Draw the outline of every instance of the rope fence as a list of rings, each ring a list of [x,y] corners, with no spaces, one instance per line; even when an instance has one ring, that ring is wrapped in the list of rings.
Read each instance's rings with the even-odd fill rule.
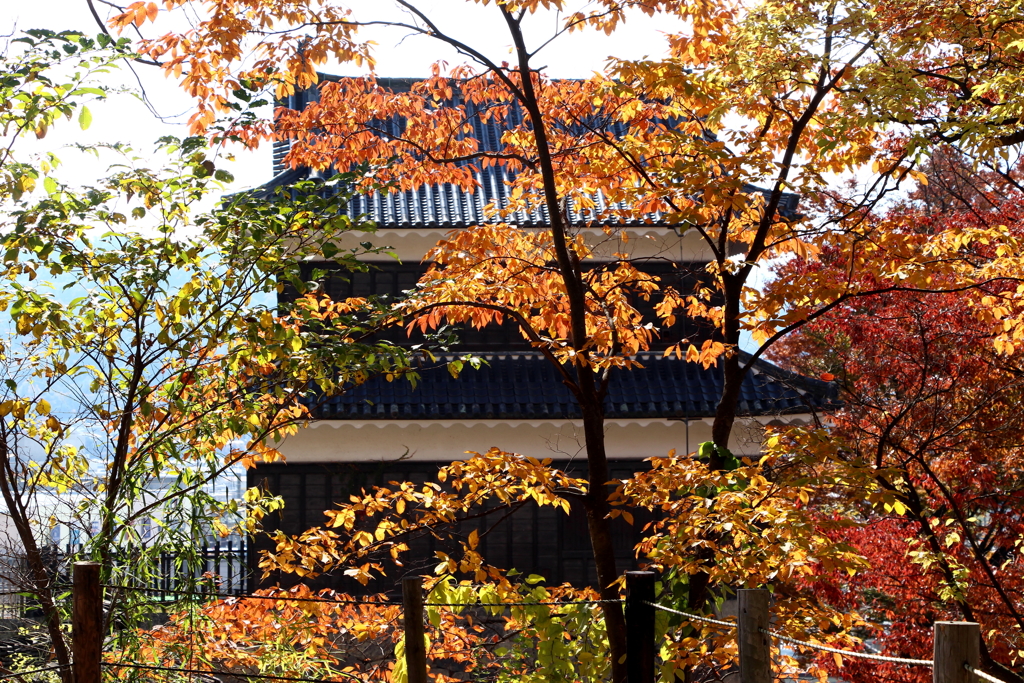
[[[155,593],[185,596],[206,599],[231,600],[239,600],[250,599],[257,600],[336,604],[343,605],[371,605],[392,606],[401,605],[401,601],[338,599],[323,597],[303,597],[287,595],[271,595],[241,594],[153,589],[119,585],[104,584],[103,587],[108,589],[147,593]]]
[[[644,601],[645,604],[662,611],[680,616],[691,622],[699,622],[731,628],[737,628],[736,622],[722,620],[711,618],[706,616],[687,613],[652,602]]]
[[[968,664],[964,664],[964,667],[967,672],[991,683],[1004,683],[1000,680],[991,675],[977,669]]]
[[[892,657],[869,653],[839,649],[812,642],[799,640],[785,635],[775,630],[767,629],[760,629],[760,631],[784,642],[825,652],[841,655],[847,657],[917,666],[933,666],[933,660],[928,660]],[[648,605],[658,610],[680,616],[688,621],[706,623],[736,629],[738,626],[737,622],[716,619],[705,616],[683,612],[654,602],[644,602]],[[999,683],[1003,683],[995,679],[989,679]]]
[[[364,606],[400,606],[403,602],[394,600],[337,599],[326,597],[303,597],[288,595],[264,595],[154,589],[141,587],[110,584],[103,584],[102,588],[135,592],[177,595],[203,599],[240,600],[250,599],[257,600],[298,602]],[[442,603],[438,602],[423,603],[425,607],[500,607],[545,606],[597,605],[604,604],[621,603],[622,599],[598,600],[584,600],[505,602]]]
[[[729,621],[685,612],[660,604],[654,600],[654,574],[650,572],[626,572],[626,605],[627,635],[643,631],[643,638],[653,637],[653,629],[644,628],[645,621],[653,624],[655,610],[673,614],[691,622],[705,623],[735,630],[740,653],[739,664],[742,681],[767,682],[773,680],[771,646],[764,634],[778,641],[801,647],[851,658],[908,666],[925,666],[935,669],[935,679],[950,683],[976,683],[978,678],[990,683],[1006,683],[1001,680],[977,669],[980,641],[980,626],[974,623],[958,622],[937,622],[934,627],[934,658],[930,660],[888,656],[836,648],[788,636],[770,627],[770,593],[766,590],[739,590],[738,621]],[[641,642],[627,651],[646,653],[647,661],[636,663],[638,681],[653,682],[655,669],[653,652],[657,649]]]
[[[375,606],[401,606],[408,683],[426,683],[428,667],[425,644],[425,608],[510,608],[536,606],[592,606],[624,603],[625,610],[629,683],[654,683],[656,671],[655,658],[658,647],[655,625],[656,611],[673,614],[689,622],[703,623],[736,631],[740,679],[745,683],[770,683],[773,679],[773,640],[844,657],[901,665],[932,667],[936,679],[948,683],[1006,683],[978,669],[981,639],[979,623],[941,622],[934,623],[934,657],[930,660],[887,656],[841,649],[793,638],[771,628],[770,591],[763,589],[740,589],[738,615],[735,621],[686,612],[656,603],[654,572],[625,572],[626,599],[558,600],[518,602],[425,602],[422,578],[407,578],[402,581],[402,601],[345,599],[283,595],[243,595],[175,590],[164,592],[195,597],[232,600],[252,599]],[[99,564],[83,562],[74,564],[72,646],[74,683],[101,683],[101,670],[105,667],[182,673],[188,675],[302,683],[348,683],[362,680],[358,675],[340,671],[329,673],[344,680],[316,679],[278,675],[143,664],[132,662],[103,662],[103,589],[151,591],[144,588],[100,584]],[[0,675],[0,680],[61,669],[60,664],[27,671]]]
[[[510,607],[533,606],[560,606],[583,605],[618,604],[624,602],[620,599],[613,599],[609,600],[580,600],[558,601],[525,602],[473,603],[424,603],[424,607]]]
[[[891,657],[875,654],[856,651],[844,650],[806,641],[802,641],[782,634],[777,631],[761,629],[761,631],[770,635],[778,640],[792,644],[847,657],[914,666],[925,666],[932,667],[935,663],[931,660]]]

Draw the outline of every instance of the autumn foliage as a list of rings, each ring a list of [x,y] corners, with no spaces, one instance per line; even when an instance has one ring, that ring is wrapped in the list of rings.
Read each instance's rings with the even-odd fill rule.
[[[813,585],[832,572],[855,573],[863,563],[846,545],[835,543],[805,506],[811,489],[799,483],[766,478],[762,467],[774,467],[771,461],[743,464],[728,472],[715,473],[702,461],[671,455],[615,492],[613,516],[628,516],[641,509],[659,513],[640,551],[663,576],[660,603],[686,610],[685,577],[707,571],[722,600],[735,588],[772,582],[779,586],[776,627],[797,638],[847,646],[859,619],[819,604]],[[438,555],[437,576],[427,583],[429,655],[433,680],[442,681],[459,672],[505,680],[600,680],[608,675],[607,640],[594,589],[544,586],[540,576],[518,577],[488,565],[477,550],[478,531],[461,536],[461,551]],[[398,608],[381,596],[362,598],[325,591],[315,595],[300,585],[288,592],[261,591],[257,597],[222,600],[193,611],[184,611],[143,639],[144,647],[131,655],[181,669],[187,661],[197,668],[292,676],[367,675],[402,681],[402,631]],[[523,501],[568,508],[568,498],[580,495],[587,483],[551,468],[551,464],[494,451],[443,467],[436,480],[417,486],[402,482],[358,496],[328,513],[329,523],[295,538],[279,537],[277,550],[262,561],[264,570],[288,570],[308,579],[328,571],[342,571],[363,581],[379,575],[388,562],[403,560],[409,542],[421,534],[451,534],[454,521],[487,508],[496,517]],[[735,634],[661,614],[658,618],[663,676],[670,677],[689,668],[726,672],[736,654]],[[789,672],[805,669],[791,656],[779,660]]]
[[[827,372],[835,376],[845,407],[835,415],[828,439],[811,432],[791,436],[790,447],[802,452],[825,483],[814,500],[823,518],[846,517],[857,524],[832,537],[847,542],[871,564],[867,571],[822,584],[822,597],[842,609],[859,610],[873,625],[869,632],[874,645],[890,655],[928,658],[931,623],[940,620],[978,621],[982,626],[982,662],[1005,680],[1016,680],[1021,658],[1024,621],[1019,593],[1024,574],[1020,553],[1024,506],[1020,485],[1024,464],[1020,447],[1024,429],[1019,408],[1022,394],[1019,341],[993,332],[987,323],[995,313],[1005,319],[1020,314],[1005,293],[1017,283],[1004,280],[970,293],[942,294],[895,292],[841,307],[811,324],[777,350],[779,357],[808,372]],[[917,231],[960,222],[966,231],[994,222],[1018,233],[1024,224],[1014,195],[997,198],[978,191],[953,202],[954,210],[930,214],[928,203],[898,209],[913,216]],[[841,675],[852,680],[875,680],[880,668],[853,662],[844,667]],[[894,680],[924,680],[929,674],[910,672],[886,663],[881,671]],[[795,262],[783,267],[787,275],[823,265]],[[975,252],[979,261],[991,256],[993,251],[980,246]],[[977,175],[975,187],[984,188],[984,176]]]
[[[203,5],[169,0],[162,7],[139,1],[111,19],[113,29],[155,30],[137,49],[179,80],[196,102],[192,131],[250,144],[288,140],[287,164],[319,170],[366,170],[359,186],[416,189],[441,182],[474,189],[480,168],[501,168],[510,202],[490,207],[492,223],[450,236],[429,255],[434,265],[412,297],[392,311],[394,321],[428,330],[449,321],[481,326],[509,319],[555,366],[580,405],[589,471],[586,481],[563,481],[545,465],[495,452],[466,461],[487,489],[449,479],[456,492],[395,485],[332,511],[333,529],[312,530],[299,539],[281,539],[276,562],[308,573],[337,565],[357,575],[376,569],[364,554],[373,547],[399,553],[406,528],[451,521],[479,499],[507,496],[549,505],[573,495],[586,509],[602,599],[618,596],[609,522],[627,502],[665,513],[642,550],[674,577],[680,605],[701,610],[743,581],[769,585],[807,610],[806,590],[837,596],[848,579],[814,580],[858,569],[841,538],[868,553],[842,524],[864,522],[873,514],[915,515],[930,552],[949,559],[964,542],[970,552],[937,572],[955,594],[960,564],[972,556],[1001,609],[1013,611],[979,539],[1005,544],[990,497],[970,494],[977,482],[950,483],[987,466],[1002,478],[993,450],[1011,401],[967,368],[978,358],[927,356],[923,367],[915,354],[977,347],[985,374],[1012,360],[1024,335],[1018,220],[945,219],[879,209],[892,195],[928,178],[917,165],[938,145],[953,144],[980,164],[1003,169],[1002,151],[1022,140],[1020,23],[1016,10],[1000,2],[948,3],[786,2],[733,3],[644,1],[626,4],[641,12],[680,20],[662,59],[616,60],[584,81],[560,81],[539,68],[544,40],[530,46],[525,25],[557,9],[555,35],[588,29],[612,35],[628,14],[624,3],[601,0],[579,10],[559,0],[465,4],[501,17],[512,45],[510,61],[489,56],[490,39],[464,40],[437,27],[425,8],[399,0],[404,19],[376,16],[374,6],[218,0]],[[633,304],[639,298],[653,299],[661,324],[686,315],[712,325],[716,335],[700,344],[672,338],[667,352],[721,368],[722,389],[704,462],[672,457],[621,487],[609,484],[602,407],[609,374],[629,368],[662,330],[643,324]],[[885,328],[827,339],[830,351],[864,367],[827,367],[875,411],[837,417],[837,430],[850,446],[813,431],[773,436],[765,463],[737,462],[728,449],[744,379],[759,358],[788,334],[875,309]],[[330,63],[372,64],[371,46],[359,39],[362,26],[384,26],[457,49],[467,64],[423,66],[424,79],[405,88],[390,87],[373,76],[320,80],[317,69]],[[626,226],[659,223],[699,237],[708,285],[689,293],[664,288],[633,260]],[[279,109],[273,121],[257,118],[247,106],[259,92],[285,96],[318,85],[318,100],[301,111]],[[624,624],[618,607],[604,608],[613,680],[623,681]],[[811,609],[817,636],[842,640],[857,619]],[[440,571],[468,571],[500,581],[467,541],[463,558],[442,558]],[[499,121],[505,130],[496,146],[484,147],[469,133],[475,121]],[[978,436],[969,469],[934,453]],[[199,11],[192,28],[160,35],[164,14]],[[979,343],[960,346],[928,334],[960,324]],[[781,260],[791,264],[770,286],[756,287],[759,271]],[[932,320],[915,302],[943,300],[958,304]],[[934,402],[958,394],[965,386],[976,387],[956,408],[986,407],[974,413]],[[518,229],[515,213],[543,216],[546,229]],[[354,524],[353,511],[382,515],[374,532]],[[691,664],[692,640],[667,660]],[[1005,652],[993,641],[984,664],[989,668]],[[882,360],[871,350],[887,340],[897,342]],[[801,578],[782,571],[791,551]],[[782,606],[791,628],[808,628]],[[744,338],[752,339],[752,355],[737,353]],[[966,601],[948,597],[962,614]]]
[[[406,680],[401,606],[382,596],[359,597],[327,591],[313,593],[301,585],[288,591],[264,590],[251,597],[215,601],[197,610],[178,612],[169,622],[145,633],[145,643],[138,651],[111,653],[106,660],[127,679],[131,668],[115,666],[136,657],[171,667],[315,679],[332,678],[402,682]],[[599,608],[588,601],[596,597],[593,591],[543,586],[539,576],[514,585],[507,580],[481,586],[441,576],[427,584],[427,655],[431,663],[431,679],[440,683],[463,680],[468,675],[497,681],[600,680],[608,675],[603,621],[594,617]]]

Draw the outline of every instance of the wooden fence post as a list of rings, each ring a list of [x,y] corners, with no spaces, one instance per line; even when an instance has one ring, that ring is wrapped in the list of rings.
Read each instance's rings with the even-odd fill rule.
[[[655,573],[647,571],[626,571],[625,576],[626,589],[625,608],[627,657],[626,662],[628,683],[655,683],[655,609],[652,604],[655,598]]]
[[[980,625],[972,622],[935,622],[934,628],[933,683],[972,683],[973,677],[965,668],[965,664],[977,669],[979,663],[980,645]]]
[[[72,644],[73,668],[74,683],[101,683],[101,657],[103,637],[103,595],[100,579],[100,564],[92,562],[75,562],[73,568]]]
[[[766,632],[770,626],[770,592],[765,589],[739,589],[738,594],[738,634],[740,683],[772,683],[771,658],[771,636]]]
[[[427,683],[427,667],[425,643],[424,616],[424,603],[421,577],[404,578],[402,584],[403,606],[403,621],[405,636],[405,652],[408,683]]]

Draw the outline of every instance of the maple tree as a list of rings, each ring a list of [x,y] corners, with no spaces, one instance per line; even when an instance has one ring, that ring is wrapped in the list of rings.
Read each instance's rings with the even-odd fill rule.
[[[1015,153],[1012,159],[1008,153],[1006,164],[994,165],[980,158],[976,168],[972,157],[947,145],[934,149],[921,168],[928,180],[927,184],[920,185],[907,196],[916,210],[930,216],[949,212],[958,215],[965,212],[975,221],[982,225],[999,224],[1001,217],[1000,208],[1005,205],[1008,197],[1016,196],[1023,189],[1014,170],[1019,164],[1019,155]]]
[[[87,103],[111,93],[103,78],[129,46],[70,32],[32,31],[18,38],[0,63],[5,145],[0,164],[1,305],[11,333],[0,348],[0,495],[14,525],[13,556],[26,558],[27,571],[7,565],[3,577],[41,605],[52,655],[66,681],[71,675],[64,620],[70,607],[59,569],[47,559],[45,545],[56,523],[81,533],[76,558],[101,561],[105,581],[132,586],[148,583],[162,553],[174,547],[188,576],[198,564],[194,540],[210,533],[227,534],[230,525],[247,531],[272,501],[217,500],[205,485],[236,464],[280,457],[267,441],[273,435],[290,431],[309,414],[303,397],[311,385],[328,392],[378,371],[402,372],[408,351],[386,344],[367,344],[358,339],[373,311],[326,304],[312,294],[277,312],[267,307],[284,281],[305,289],[296,259],[312,253],[360,270],[357,252],[337,248],[339,234],[367,228],[335,214],[336,200],[326,202],[312,185],[295,187],[271,202],[246,193],[226,198],[216,208],[201,212],[200,205],[211,193],[222,193],[231,176],[216,166],[219,160],[202,138],[161,139],[156,157],[142,161],[121,145],[92,149],[111,164],[109,174],[82,188],[61,181],[61,161],[52,151],[39,157],[24,153],[19,142],[27,133],[40,137],[67,117],[86,129],[91,119]],[[106,623],[132,621],[152,609],[143,595],[115,591],[108,605]]]
[[[1015,92],[1020,76],[1020,28],[1012,9],[996,2],[928,4],[843,2],[755,3],[596,2],[578,11],[561,1],[470,3],[501,16],[512,46],[511,64],[488,56],[492,39],[466,41],[435,24],[425,9],[405,0],[395,2],[409,17],[401,21],[337,4],[220,0],[198,7],[183,0],[167,0],[162,10],[152,3],[136,2],[111,20],[114,28],[160,26],[161,15],[184,9],[200,13],[196,28],[143,40],[139,49],[178,78],[197,101],[193,130],[254,143],[276,137],[292,141],[288,162],[321,170],[369,164],[376,179],[407,190],[442,181],[473,188],[473,167],[497,165],[508,171],[511,202],[494,210],[497,223],[455,234],[429,255],[435,264],[413,301],[398,312],[426,329],[444,320],[482,325],[510,318],[556,366],[582,408],[589,474],[585,503],[602,598],[615,598],[617,573],[608,530],[612,509],[603,434],[603,391],[610,373],[636,363],[633,354],[648,347],[653,336],[630,302],[653,296],[665,324],[682,315],[710,320],[718,334],[698,345],[675,339],[669,351],[706,365],[718,363],[724,380],[708,458],[712,471],[726,470],[741,384],[752,365],[774,342],[846,301],[880,291],[962,289],[1017,274],[1018,238],[999,225],[916,231],[901,229],[900,218],[879,219],[871,209],[908,178],[921,177],[913,163],[936,141],[954,143],[986,159],[1017,140],[1022,126]],[[317,101],[300,112],[283,110],[271,121],[236,116],[253,88],[270,87],[279,98],[318,83],[317,68],[330,60],[360,64],[371,60],[370,47],[358,39],[361,26],[385,26],[448,44],[467,59],[468,65],[427,67],[433,75],[401,93],[380,86],[373,76],[323,82]],[[668,36],[669,56],[662,60],[615,61],[592,78],[574,82],[552,79],[536,66],[547,39],[530,46],[524,26],[548,9],[561,13],[553,39],[573,30],[616,31],[628,8],[682,19],[686,29]],[[662,288],[620,252],[600,253],[595,243],[625,234],[614,226],[622,220],[643,220],[651,215],[699,234],[707,251],[709,284],[691,293]],[[846,278],[815,268],[765,291],[752,286],[759,267],[784,254],[812,255],[828,250],[845,254]],[[1004,349],[1014,347],[1021,330],[1018,309],[1004,304],[1020,295],[1011,287],[974,302],[981,322],[992,325]],[[707,553],[688,578],[688,606],[700,608],[710,599],[713,554]],[[621,610],[606,608],[614,681],[623,679],[624,632]],[[480,149],[466,132],[475,117],[502,122],[507,129],[497,150]],[[522,231],[501,222],[503,211],[544,211],[549,230]],[[746,332],[759,347],[746,361],[736,352]],[[998,244],[981,265],[971,255],[979,243]],[[845,187],[834,178],[858,173],[871,179]],[[788,192],[801,196],[801,214],[785,209]],[[581,224],[571,224],[569,206],[590,213]],[[388,118],[402,122],[396,131],[378,123]],[[222,112],[234,118],[211,130]]]
[[[866,615],[874,644],[887,654],[927,659],[931,650],[931,623],[942,619],[980,622],[982,668],[1005,681],[1019,681],[1024,641],[1024,608],[1019,593],[1024,571],[1019,552],[1024,512],[1022,498],[1020,353],[978,320],[970,304],[994,297],[988,287],[965,294],[891,293],[841,307],[809,325],[774,351],[779,360],[803,371],[834,375],[844,408],[835,414],[828,435],[808,430],[781,436],[775,447],[796,451],[817,482],[815,504],[824,519],[840,516],[855,523],[832,537],[850,543],[870,564],[855,576],[818,584],[825,599],[835,606]],[[1007,225],[1017,233],[1023,226],[1018,191],[1006,191],[1016,172],[999,175],[973,172],[946,150],[930,167],[932,183],[951,192],[918,190],[915,199],[892,210],[911,215],[916,231],[957,223],[969,228],[987,224]],[[931,674],[893,666],[846,662],[840,675],[849,680],[924,680]],[[795,260],[782,268],[787,276],[808,268],[843,268],[827,253],[819,265]],[[992,255],[982,245],[974,251],[979,260]],[[993,283],[991,290],[998,293],[1003,283]]]
[[[1020,401],[1019,358],[994,352],[989,334],[979,332],[976,322],[964,312],[962,296],[920,297],[902,295],[843,311],[805,330],[818,346],[817,359],[825,359],[841,384],[844,406],[827,438],[815,432],[792,434],[784,445],[814,461],[815,476],[826,482],[818,489],[815,503],[824,518],[841,514],[857,524],[833,538],[851,543],[871,566],[853,577],[822,583],[824,596],[832,605],[861,612],[869,619],[874,643],[886,653],[926,659],[931,648],[931,623],[938,620],[976,621],[983,626],[982,662],[985,669],[1005,680],[1018,680],[1022,631],[1019,586],[1024,573],[1019,554],[1021,524]],[[850,663],[842,669],[843,678],[874,680],[879,669]],[[900,680],[925,680],[918,675],[887,664],[886,673]]]

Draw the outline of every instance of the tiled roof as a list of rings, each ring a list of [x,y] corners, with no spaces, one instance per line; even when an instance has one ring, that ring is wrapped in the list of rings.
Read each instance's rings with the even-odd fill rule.
[[[459,378],[452,378],[445,367],[423,370],[421,382],[415,388],[406,380],[389,381],[377,376],[339,396],[311,400],[320,419],[380,420],[489,419],[567,419],[580,417],[576,403],[547,360],[535,352],[481,355],[488,363],[476,370],[466,366]],[[722,390],[721,371],[651,353],[641,358],[645,368],[614,372],[606,401],[607,418],[697,418],[713,416]],[[506,205],[509,175],[503,167],[474,168],[479,185],[477,192],[468,192],[450,184],[433,185],[414,191],[357,195],[345,209],[353,217],[363,216],[383,228],[460,228],[496,221],[484,211],[485,206],[492,203],[499,207]],[[805,412],[830,406],[833,399],[828,384],[794,375],[759,361],[744,382],[738,410],[742,415],[766,415]],[[597,221],[615,224],[671,227],[657,214],[623,220],[612,216],[616,208],[596,194],[596,214],[570,208],[570,220],[578,226]],[[286,141],[274,145],[274,178],[257,192],[264,195],[301,180],[322,177],[306,168],[286,170],[282,163],[289,146]],[[503,128],[492,120],[486,123],[477,118],[472,129],[481,150],[499,151]],[[505,221],[525,227],[548,226],[546,207],[530,213],[520,212]],[[317,97],[318,90],[310,89],[290,97],[284,105],[298,110]],[[785,215],[796,215],[799,197],[786,193],[780,211]],[[380,84],[397,90],[408,89],[415,79],[377,79]],[[395,119],[377,122],[385,135],[398,135],[402,122]],[[765,192],[751,185],[747,192]],[[616,134],[626,132],[620,122]],[[517,123],[515,111],[509,118]]]
[[[510,176],[505,169],[493,167],[474,171],[480,186],[474,193],[448,183],[422,187],[415,191],[394,192],[385,194],[375,191],[354,196],[345,208],[350,218],[368,220],[382,228],[433,228],[456,229],[501,222],[528,228],[549,226],[547,208],[543,205],[531,212],[519,211],[501,219],[484,210],[492,202],[499,208],[507,204],[509,186],[505,184]],[[602,193],[598,192],[593,195],[596,206],[593,210],[569,209],[570,222],[576,226],[607,225],[626,227],[674,227],[657,212],[638,217],[622,218],[606,212],[622,210],[623,206],[606,202]],[[259,189],[257,195],[268,197],[274,189],[304,180],[320,178],[306,167],[283,172]],[[796,215],[799,196],[786,193],[780,211],[784,215]],[[746,191],[750,193],[763,191],[749,186]]]
[[[499,209],[507,205],[511,174],[502,166],[491,166],[482,169],[477,165],[474,172],[478,185],[477,191],[468,191],[451,184],[433,185],[416,190],[384,194],[375,192],[355,196],[346,208],[350,216],[368,218],[380,227],[393,228],[437,227],[452,229],[497,222],[497,218],[485,211],[484,207],[492,203]],[[608,202],[600,191],[592,195],[596,206],[591,210],[582,210],[570,206],[569,217],[573,225],[663,226],[671,227],[657,212],[638,217],[621,218],[615,215],[616,210],[627,216],[626,204]],[[304,179],[317,179],[323,177],[305,168],[287,169],[282,162],[289,148],[289,141],[280,141],[274,145],[274,178],[259,190],[262,194]],[[502,149],[501,137],[504,131],[502,124],[492,119],[485,122],[474,116],[474,105],[466,104],[467,112],[472,119],[473,133],[481,151],[498,151]],[[546,205],[531,212],[521,211],[501,220],[524,227],[540,227],[549,225]],[[313,88],[290,97],[284,104],[291,108],[300,109],[318,97],[318,90]],[[385,136],[398,136],[401,132],[402,123],[398,118],[375,122]],[[799,195],[786,193],[783,198],[779,213],[790,216],[796,215]],[[407,90],[415,79],[378,79],[379,85],[397,90]],[[522,113],[514,106],[507,117],[511,126],[522,123]],[[610,124],[611,134],[624,135],[627,128],[620,121]],[[750,193],[765,192],[759,188],[748,186],[745,190]]]
[[[453,378],[444,366],[424,370],[416,388],[404,378],[390,382],[379,376],[338,396],[313,400],[317,419],[354,420],[567,419],[580,418],[579,408],[548,360],[536,352],[512,355],[495,354],[482,356],[487,363],[476,370],[467,365],[458,378]],[[607,418],[699,418],[713,416],[722,388],[721,370],[655,354],[646,354],[640,359],[645,367],[613,372],[605,405]],[[832,385],[781,370],[771,364],[758,361],[744,380],[738,414],[763,416],[809,412],[829,408],[835,403]]]

